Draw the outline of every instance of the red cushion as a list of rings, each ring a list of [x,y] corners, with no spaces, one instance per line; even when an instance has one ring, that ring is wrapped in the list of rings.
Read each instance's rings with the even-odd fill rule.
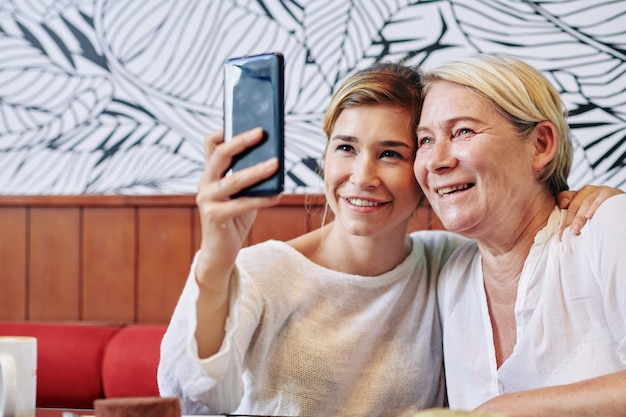
[[[128,325],[119,331],[110,341],[103,359],[103,383],[104,393],[107,398],[159,396],[157,381],[157,369],[160,356],[160,344],[166,329],[165,325]]]
[[[37,407],[88,408],[92,408],[94,399],[103,397],[102,374],[101,364],[107,342],[120,330],[119,326],[59,323],[23,322],[0,322],[0,335],[16,335],[33,336],[37,338],[38,348],[37,393]]]

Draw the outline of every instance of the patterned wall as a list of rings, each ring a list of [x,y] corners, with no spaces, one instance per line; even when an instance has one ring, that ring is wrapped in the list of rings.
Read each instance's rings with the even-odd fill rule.
[[[356,0],[0,0],[0,194],[126,193],[131,194],[193,193],[203,164],[202,136],[222,126],[222,62],[228,57],[270,51],[281,51],[286,57],[287,192],[319,192],[321,182],[315,171],[326,140],[321,132],[321,117],[331,94],[345,76],[376,61],[389,60],[430,67],[447,58],[477,51],[506,53],[520,57],[543,71],[562,92],[570,111],[576,151],[570,185],[575,188],[587,183],[606,184],[626,189],[626,31],[626,1],[596,0]]]

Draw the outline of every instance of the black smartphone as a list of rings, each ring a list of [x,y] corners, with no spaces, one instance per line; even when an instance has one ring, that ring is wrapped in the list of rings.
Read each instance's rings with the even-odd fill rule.
[[[231,197],[248,196],[262,196],[278,194],[283,191],[284,185],[284,59],[282,53],[276,52],[263,54],[227,59],[224,64],[224,133],[225,141],[242,132],[257,127],[262,127],[264,138],[255,146],[234,157],[230,169],[234,171],[249,167],[273,157],[278,157],[279,168],[273,176],[249,187]]]

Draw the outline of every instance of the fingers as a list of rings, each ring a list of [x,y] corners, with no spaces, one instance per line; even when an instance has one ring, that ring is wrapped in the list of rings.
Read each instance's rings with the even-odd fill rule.
[[[560,209],[568,209],[571,202],[576,195],[576,192],[571,190],[561,191],[557,196],[557,203]]]
[[[599,186],[587,185],[577,192],[573,191],[569,191],[560,193],[557,198],[560,208],[567,208],[567,215],[560,234],[562,234],[563,229],[570,225],[572,233],[578,235],[588,220],[592,218],[600,206],[609,198],[615,195],[622,194],[622,190],[606,186]]]
[[[567,214],[561,230],[561,236],[564,229],[569,226],[571,231],[574,235],[578,235],[583,227],[584,227],[589,218],[587,215],[591,202],[595,200],[595,196],[597,196],[597,189],[588,186],[579,191],[570,191],[559,194],[559,200],[561,203],[561,195],[565,194],[564,198],[565,203],[569,197],[569,205],[566,207],[560,204],[558,205],[562,208],[567,208]]]
[[[276,172],[279,166],[278,160],[274,158],[238,171],[226,176],[223,175],[229,168],[234,157],[249,147],[254,145],[262,139],[262,129],[258,128],[237,135],[225,142],[222,130],[206,135],[205,140],[205,167],[199,181],[196,202],[204,216],[207,225],[220,226],[225,224],[234,218],[256,209],[276,204],[278,199],[256,197],[248,199],[240,198],[235,201],[230,199],[231,196],[250,186],[268,178]]]
[[[273,158],[255,165],[251,167],[240,170],[235,173],[222,178],[216,183],[216,191],[223,195],[230,196],[235,194],[244,189],[270,177],[277,171],[279,166],[277,158]]]
[[[261,140],[263,136],[263,132],[261,128],[255,128],[235,136],[230,140],[225,143],[222,129],[205,136],[204,142],[205,148],[205,167],[201,181],[215,181],[223,176],[228,169],[234,156],[242,152],[247,148],[255,144]]]
[[[573,234],[576,235],[580,234],[581,229],[583,228],[586,223],[588,219],[586,217],[574,214],[568,211],[568,215],[567,216],[571,218],[573,215],[573,220],[569,220],[571,221],[570,229]],[[563,234],[562,233],[564,229],[561,230],[561,235]]]
[[[199,183],[199,189],[221,197],[229,196],[245,188],[271,176],[278,168],[278,160],[274,158],[251,167],[243,169],[232,175],[222,178],[230,166],[234,157],[260,141],[263,136],[262,128],[256,128],[237,135],[225,143],[222,130],[209,134],[205,138],[205,167]]]
[[[606,186],[597,187],[593,185],[594,189],[598,190],[595,195],[596,196],[592,200],[593,194],[582,203],[579,211],[584,212],[584,216],[588,219],[591,219],[595,214],[599,207],[608,199],[616,195],[622,194],[625,192],[619,189]]]

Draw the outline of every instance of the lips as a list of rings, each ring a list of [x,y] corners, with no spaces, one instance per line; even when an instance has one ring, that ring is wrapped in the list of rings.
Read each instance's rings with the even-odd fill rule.
[[[439,195],[444,196],[449,195],[458,191],[462,191],[471,188],[475,184],[460,184],[458,185],[449,186],[438,188],[436,191]]]

